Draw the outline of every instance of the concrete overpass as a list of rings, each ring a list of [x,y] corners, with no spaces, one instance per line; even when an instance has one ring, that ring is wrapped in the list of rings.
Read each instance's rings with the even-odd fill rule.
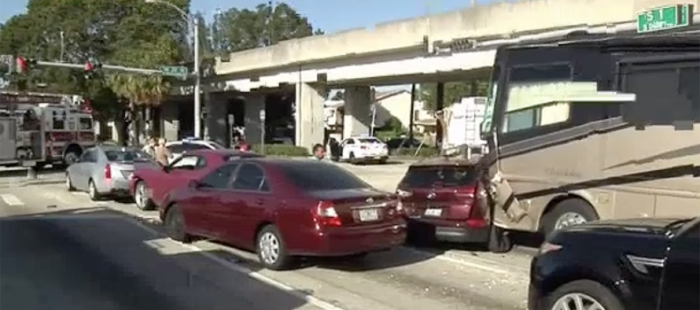
[[[695,4],[696,12],[700,0],[687,0],[680,3],[676,0],[526,0],[515,2],[502,2],[441,14],[380,24],[371,29],[354,29],[332,34],[285,41],[273,46],[232,53],[227,61],[217,60],[215,68],[216,76],[212,81],[218,89],[249,92],[264,88],[274,88],[295,84],[297,109],[297,143],[305,147],[323,139],[322,95],[326,87],[346,87],[346,134],[356,134],[367,130],[369,101],[369,85],[397,84],[430,81],[447,81],[467,78],[471,75],[483,75],[493,63],[496,48],[500,45],[550,37],[558,37],[577,30],[593,32],[612,32],[632,26],[639,11],[670,4]]]

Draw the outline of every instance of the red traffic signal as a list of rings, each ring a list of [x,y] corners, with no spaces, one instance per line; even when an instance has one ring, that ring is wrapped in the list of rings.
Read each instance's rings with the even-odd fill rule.
[[[91,62],[87,62],[84,67],[84,71],[90,73],[88,72],[92,72],[94,68],[92,63]]]
[[[17,57],[16,60],[16,72],[21,73],[23,73],[27,71],[27,62],[25,58],[21,57]]]

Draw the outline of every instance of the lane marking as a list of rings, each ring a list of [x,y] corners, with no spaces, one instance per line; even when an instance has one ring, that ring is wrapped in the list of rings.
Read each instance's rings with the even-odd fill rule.
[[[16,195],[12,194],[0,194],[0,197],[7,205],[12,206],[23,206],[24,202],[17,197]]]
[[[324,310],[346,310],[327,302],[313,296],[301,293],[290,286],[254,271],[232,263],[193,245],[181,243],[168,239],[174,243],[198,253],[230,270],[250,276],[252,278],[286,292],[296,297],[304,300],[308,303]],[[157,236],[161,235],[159,232],[137,221],[132,219],[126,221],[149,233]]]
[[[459,265],[467,267],[474,268],[489,272],[501,274],[513,274],[516,273],[505,269],[494,266],[490,266],[483,264],[472,262],[467,261],[464,259],[460,259],[448,256],[444,254],[440,254],[438,255],[427,252],[406,247],[402,248],[419,255],[426,256],[434,257],[436,259],[445,261]]]

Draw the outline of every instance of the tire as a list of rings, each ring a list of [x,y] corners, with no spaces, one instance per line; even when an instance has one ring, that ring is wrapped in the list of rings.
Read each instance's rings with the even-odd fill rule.
[[[186,232],[186,226],[184,217],[181,212],[180,208],[176,205],[172,205],[166,213],[163,224],[165,228],[167,236],[173,240],[178,241],[184,243],[189,243],[193,240],[191,235]]]
[[[77,163],[80,158],[80,154],[81,156],[79,149],[78,149],[74,147],[67,150],[63,157],[63,161],[64,165],[69,166],[72,164]]]
[[[383,165],[387,164],[388,159],[381,159],[379,162],[379,164]]]
[[[264,267],[273,270],[284,270],[290,268],[292,264],[292,257],[288,255],[285,244],[277,228],[273,225],[268,225],[261,229],[256,238],[256,252],[260,261]]]
[[[76,190],[75,189],[75,188],[70,177],[69,173],[66,173],[66,178],[65,183],[67,191],[71,192]]]
[[[94,180],[89,180],[88,187],[88,194],[89,198],[93,201],[100,201],[102,197],[98,191],[93,181]]]
[[[597,220],[599,218],[592,206],[587,202],[578,198],[570,198],[557,203],[553,208],[543,216],[542,232],[545,237],[557,230],[567,226],[574,225]],[[565,226],[559,221],[566,221],[566,217],[572,217],[570,221],[575,221],[582,220],[583,222],[578,223],[568,222]]]
[[[348,162],[354,165],[358,164],[357,163],[357,159],[356,159],[354,154],[352,151],[349,155]]]
[[[155,205],[152,200],[147,194],[148,188],[144,181],[138,181],[135,187],[134,196],[134,200],[137,207],[141,210],[147,211],[155,209]]]
[[[491,229],[489,236],[489,239],[487,244],[488,250],[494,253],[504,253],[508,252],[513,249],[513,244],[511,239],[505,230],[492,224]]]
[[[615,294],[602,284],[588,280],[580,280],[568,283],[558,288],[544,298],[541,309],[546,310],[551,310],[568,309],[560,305],[563,303],[574,307],[568,307],[572,310],[581,310],[588,309],[590,306],[589,302],[596,302],[607,310],[625,310],[622,304]],[[589,306],[582,309],[577,309],[572,300],[568,303],[565,301],[569,297],[575,296],[579,296],[584,298],[584,306]]]

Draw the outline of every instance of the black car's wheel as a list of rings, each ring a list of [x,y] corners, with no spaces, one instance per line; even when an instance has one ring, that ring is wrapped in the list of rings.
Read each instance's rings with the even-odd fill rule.
[[[625,310],[620,301],[611,290],[599,283],[588,280],[581,280],[568,283],[560,287],[543,299],[543,310],[587,310],[591,309],[598,310]]]
[[[289,268],[292,262],[292,257],[289,256],[284,242],[277,228],[271,224],[261,229],[256,238],[256,251],[260,261],[266,268],[274,270],[283,270]]]
[[[564,200],[556,204],[553,209],[552,209],[543,216],[542,232],[546,236],[557,230],[567,227],[597,220],[598,216],[592,206],[587,202],[581,199],[574,198]]]
[[[97,188],[93,180],[89,180],[88,187],[88,194],[89,198],[93,201],[100,201],[102,197]]]
[[[74,191],[75,189],[74,184],[73,186],[72,181],[70,177],[69,173],[66,173],[66,178],[65,183],[67,191]]]
[[[152,210],[156,207],[153,202],[148,193],[149,189],[144,181],[138,181],[135,187],[134,198],[135,203],[138,208],[142,210]]]
[[[169,238],[173,239],[173,240],[185,243],[189,243],[192,241],[192,237],[187,233],[186,229],[185,220],[180,209],[177,205],[172,205],[168,210],[165,215],[164,224],[166,232]]]

